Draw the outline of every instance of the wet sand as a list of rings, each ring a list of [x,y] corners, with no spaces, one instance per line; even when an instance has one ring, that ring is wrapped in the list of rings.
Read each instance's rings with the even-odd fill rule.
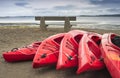
[[[32,66],[32,61],[17,62],[13,63],[9,63],[5,62],[3,58],[2,57],[2,53],[5,51],[11,50],[13,48],[18,47],[22,47],[26,45],[30,44],[35,41],[41,41],[50,36],[57,33],[63,32],[63,29],[61,28],[53,29],[55,28],[49,28],[48,31],[42,32],[41,32],[39,28],[31,28],[25,27],[27,28],[17,27],[0,27],[0,78],[112,78],[107,70],[108,69],[104,69],[97,71],[91,71],[83,73],[79,75],[76,75],[76,68],[69,69],[65,70],[59,70],[59,71],[55,69],[55,66],[49,67],[45,67],[37,69],[33,69]],[[117,30],[95,30],[83,29],[83,30],[95,32],[103,34],[104,33],[111,32],[115,33],[120,34],[120,32]]]

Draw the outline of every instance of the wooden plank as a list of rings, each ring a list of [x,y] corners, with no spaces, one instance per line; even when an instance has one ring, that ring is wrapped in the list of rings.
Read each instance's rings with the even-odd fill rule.
[[[68,17],[70,21],[76,21],[76,17],[74,16],[43,16],[45,20],[49,20],[60,21],[64,21],[66,17]],[[41,16],[37,16],[36,15],[35,20],[39,20],[43,17]]]

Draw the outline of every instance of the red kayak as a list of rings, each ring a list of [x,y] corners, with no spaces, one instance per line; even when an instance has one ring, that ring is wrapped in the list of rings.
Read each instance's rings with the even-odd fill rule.
[[[61,34],[54,35],[49,37],[42,42],[38,49],[33,61],[33,68],[38,68],[39,67],[51,65],[55,65],[57,63],[59,50],[60,45],[61,41],[63,38],[65,34],[66,33],[59,33]]]
[[[103,35],[102,38],[101,47],[102,55],[104,59],[105,64],[112,77],[113,78],[120,78],[120,36],[117,35],[113,33],[107,33]]]
[[[77,59],[78,49],[78,44],[84,33],[88,33],[87,32],[79,30],[73,30],[67,33],[66,34],[63,39],[60,45],[60,49],[58,61],[56,69],[64,69],[74,67],[78,66],[77,65],[77,61],[78,57]]]
[[[41,43],[42,42],[35,42],[25,47],[21,48],[14,48],[10,51],[6,52],[3,53],[3,58],[4,56],[5,61],[10,62],[23,61],[29,60],[33,60],[35,54],[37,50],[37,49]]]
[[[77,74],[79,74],[86,71],[93,70],[98,70],[103,68],[104,66],[103,60],[102,62],[101,59],[101,52],[99,47],[101,39],[101,35],[96,33],[87,33],[89,34],[84,34],[84,35],[81,40],[79,44],[78,57],[78,67]]]

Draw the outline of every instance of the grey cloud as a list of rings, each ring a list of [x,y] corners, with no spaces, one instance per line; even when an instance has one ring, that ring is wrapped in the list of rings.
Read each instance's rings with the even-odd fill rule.
[[[69,10],[74,9],[78,9],[76,6],[72,5],[67,5],[65,6],[56,6],[52,9],[59,10]]]
[[[24,7],[29,4],[26,2],[18,2],[14,4],[17,6]]]
[[[95,4],[116,4],[120,3],[120,0],[91,0],[89,1]]]
[[[106,10],[110,12],[115,12],[120,14],[120,8],[110,8]]]

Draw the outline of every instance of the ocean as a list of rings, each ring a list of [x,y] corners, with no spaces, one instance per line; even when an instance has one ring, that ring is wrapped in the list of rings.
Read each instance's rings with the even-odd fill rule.
[[[101,17],[97,17],[93,16],[95,17],[77,17],[77,20],[75,21],[71,21],[71,24],[76,26],[73,27],[83,28],[96,29],[115,30],[120,30],[120,17],[116,17],[110,16],[105,17],[99,16]],[[21,26],[19,25],[32,26],[39,26],[40,21],[39,23],[39,21],[35,21],[35,17],[33,16],[16,16],[14,17],[0,17],[0,26],[19,26],[17,25]],[[65,21],[46,21],[46,24],[50,25],[54,27],[61,26],[63,26],[64,22]]]

